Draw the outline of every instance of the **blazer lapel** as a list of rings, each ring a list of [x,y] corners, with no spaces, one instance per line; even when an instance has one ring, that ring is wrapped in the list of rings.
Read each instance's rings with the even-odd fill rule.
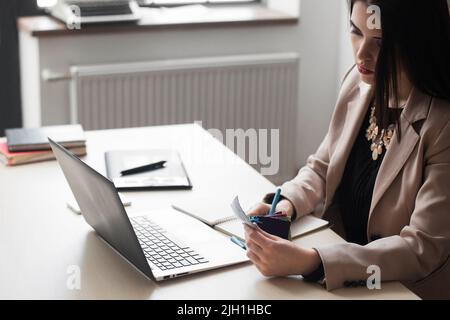
[[[401,141],[399,144],[397,137],[397,130],[395,131],[388,150],[386,152],[385,156],[381,165],[375,182],[374,189],[369,215],[369,222],[374,209],[388,188],[399,173],[415,147],[420,138],[419,133],[415,131],[413,124],[418,121],[426,119],[430,105],[431,97],[421,93],[418,89],[413,88],[407,103],[400,117],[400,124],[402,132]]]
[[[354,99],[348,102],[347,112],[345,116],[344,127],[337,143],[335,151],[331,158],[327,172],[326,195],[326,199],[323,211],[324,213],[332,201],[338,185],[341,180],[346,163],[363,121],[369,105],[370,100],[372,96],[372,88],[362,83],[359,87],[359,92],[356,93]]]

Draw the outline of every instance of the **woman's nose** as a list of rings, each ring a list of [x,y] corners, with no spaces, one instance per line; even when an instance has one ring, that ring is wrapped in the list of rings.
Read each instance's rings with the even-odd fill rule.
[[[369,43],[368,42],[363,40],[361,44],[357,53],[357,58],[358,62],[364,63],[366,66],[368,62],[372,60],[372,49]]]

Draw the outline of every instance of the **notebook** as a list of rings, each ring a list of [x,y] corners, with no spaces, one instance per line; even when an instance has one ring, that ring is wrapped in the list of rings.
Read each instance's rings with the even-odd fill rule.
[[[7,139],[8,149],[11,152],[45,150],[51,150],[50,145],[48,141],[48,137],[52,138],[55,141],[67,148],[75,148],[84,147],[86,142],[81,125],[63,125],[61,126],[50,126],[38,128],[24,128],[6,129],[5,131]]]
[[[107,177],[114,183],[115,187],[119,190],[154,189],[191,189],[192,185],[180,156],[177,151],[169,149],[147,149],[145,150],[121,150],[109,151],[105,153],[105,160]],[[159,161],[166,161],[164,168],[146,172],[123,176],[121,175],[121,171],[141,166]]]
[[[5,139],[0,139],[0,162],[1,162],[8,166],[12,166],[43,161],[47,160],[51,160],[55,159],[53,152],[50,150],[30,151],[24,152],[10,152],[8,149],[7,144]],[[77,156],[81,156],[86,155],[86,147],[80,147],[78,148],[70,148],[69,150]]]
[[[239,238],[241,241],[245,241],[244,230],[242,221],[238,219],[231,209],[232,198],[226,200],[207,197],[175,202],[171,206],[177,210],[193,217],[203,222],[213,228],[225,234]],[[328,221],[317,218],[311,215],[302,217],[291,224],[291,238],[295,238],[324,227],[328,226]],[[243,207],[245,211],[251,206],[245,206],[244,202]]]

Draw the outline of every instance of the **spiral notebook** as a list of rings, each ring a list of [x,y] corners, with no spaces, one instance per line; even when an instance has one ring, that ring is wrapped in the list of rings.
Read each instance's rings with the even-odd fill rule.
[[[230,205],[233,199],[218,199],[210,197],[205,197],[176,202],[172,204],[173,208],[181,212],[191,216],[203,222],[213,228],[221,232],[231,236],[235,236],[241,240],[244,240],[244,229],[242,223],[233,212]],[[328,225],[327,221],[309,215],[300,218],[291,224],[291,237],[295,238],[324,227]],[[251,206],[244,202],[243,206],[244,212],[248,210]]]

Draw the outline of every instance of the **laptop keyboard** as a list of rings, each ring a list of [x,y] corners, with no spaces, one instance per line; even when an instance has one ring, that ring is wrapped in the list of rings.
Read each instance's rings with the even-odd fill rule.
[[[176,239],[165,230],[145,217],[135,217],[130,219],[139,241],[147,259],[151,264],[163,271],[194,265],[206,263],[209,261],[203,257],[188,246],[182,243],[180,240]]]

